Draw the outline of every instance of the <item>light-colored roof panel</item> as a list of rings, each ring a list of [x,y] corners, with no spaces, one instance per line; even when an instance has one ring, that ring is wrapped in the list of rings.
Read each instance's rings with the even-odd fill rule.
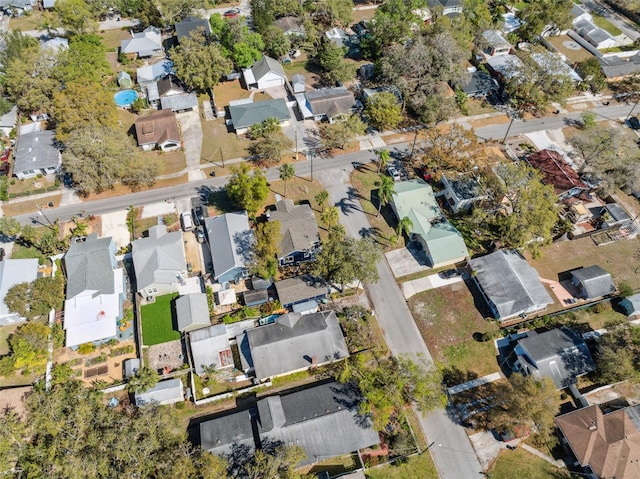
[[[186,271],[186,262],[182,231],[168,233],[165,225],[158,225],[150,228],[148,237],[135,240],[132,244],[132,254],[136,278],[137,287],[139,291],[157,282],[163,282],[170,284],[176,282],[176,274]]]
[[[159,405],[172,404],[184,400],[184,394],[182,382],[180,379],[170,379],[168,380],[160,381],[152,388],[142,393],[135,393],[135,401],[137,406],[143,406],[154,403],[158,403]]]
[[[203,327],[209,326],[210,324],[207,296],[205,293],[191,293],[178,298],[175,303],[178,327],[178,330],[182,332]]]
[[[249,226],[247,212],[236,212],[205,218],[205,225],[211,251],[215,276],[217,278],[235,268],[246,268],[251,260],[252,251],[255,240],[254,235]]]

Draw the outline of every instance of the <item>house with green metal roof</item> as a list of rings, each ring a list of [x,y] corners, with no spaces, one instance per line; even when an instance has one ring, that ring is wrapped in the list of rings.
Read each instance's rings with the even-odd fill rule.
[[[461,234],[446,218],[440,209],[430,185],[420,179],[414,179],[396,183],[391,205],[398,219],[407,218],[411,219],[410,239],[418,242],[423,247],[431,267],[439,267],[464,260],[469,255]]]
[[[251,126],[258,124],[270,118],[274,118],[278,120],[281,126],[287,126],[291,118],[285,99],[279,98],[270,100],[255,102],[247,102],[243,100],[231,103],[229,107],[229,111],[233,127],[237,135],[245,134]]]

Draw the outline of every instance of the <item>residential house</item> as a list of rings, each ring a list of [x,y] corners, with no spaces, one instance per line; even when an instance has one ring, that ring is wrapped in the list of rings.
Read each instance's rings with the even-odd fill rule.
[[[205,218],[205,228],[213,264],[213,273],[215,281],[221,283],[237,281],[248,276],[248,269],[251,259],[255,237],[249,226],[247,211],[242,211]]]
[[[175,378],[166,380],[160,381],[154,386],[146,391],[141,393],[135,393],[135,402],[136,406],[141,407],[153,404],[162,405],[166,405],[173,404],[184,401],[184,390],[182,382],[180,378]]]
[[[577,382],[577,378],[595,370],[595,364],[586,344],[579,333],[568,328],[563,327],[539,333],[533,330],[527,332],[525,336],[517,339],[514,349],[514,366],[517,371],[525,375],[531,375],[537,380],[548,378],[552,379],[557,389],[564,389]]]
[[[531,53],[531,57],[541,69],[542,69],[557,77],[569,77],[575,84],[582,82],[582,79],[574,69],[570,67],[560,55],[547,51],[543,51],[541,52],[535,52]]]
[[[284,308],[290,308],[296,304],[306,302],[310,300],[321,301],[327,297],[328,293],[328,287],[311,278],[295,277],[274,282],[277,294],[281,304]]]
[[[192,111],[198,108],[198,102],[196,92],[187,93],[180,82],[176,79],[174,75],[169,74],[157,81],[146,84],[147,96],[148,101],[154,105],[160,104],[160,108],[164,110],[170,110],[174,112]]]
[[[636,319],[640,318],[640,294],[634,294],[623,299],[619,304],[620,308],[624,311],[628,318],[632,319]]]
[[[223,324],[219,324],[192,331],[189,335],[188,340],[193,364],[196,374],[200,376],[205,374],[207,368],[211,366],[216,368],[216,370],[227,369],[234,366],[233,356],[229,339],[227,325]]]
[[[17,119],[17,106],[13,106],[5,115],[0,116],[0,131],[3,136],[9,136],[12,130],[16,129]]]
[[[37,122],[21,127],[14,150],[14,160],[13,175],[20,179],[23,179],[35,177],[39,174],[46,175],[56,173],[61,165],[61,157],[60,144],[55,140],[55,130],[42,130],[42,122]]]
[[[139,85],[144,86],[151,83],[154,83],[169,75],[174,74],[173,67],[173,63],[169,60],[164,60],[151,65],[146,65],[137,69],[136,78]]]
[[[610,274],[606,272],[603,268],[597,265],[593,265],[571,271],[571,282],[578,290],[578,295],[584,299],[595,299],[613,294],[617,291]]]
[[[29,13],[33,10],[33,7],[37,5],[37,0],[0,0],[0,8],[7,16],[18,17],[22,16]]]
[[[187,273],[184,244],[182,231],[168,232],[166,226],[161,224],[149,228],[148,237],[135,240],[132,244],[132,257],[135,271],[137,291],[144,296],[159,296],[178,291],[178,286],[183,280]]]
[[[461,211],[468,211],[473,203],[486,199],[487,195],[483,194],[481,186],[473,174],[468,173],[455,175],[451,174],[449,179],[443,172],[441,180],[444,187],[442,194],[451,208],[454,214],[456,214]]]
[[[151,26],[140,32],[132,34],[131,38],[121,41],[121,52],[122,54],[136,58],[145,58],[159,56],[164,54],[162,43],[161,32],[156,28]]]
[[[66,333],[65,346],[73,348],[86,343],[98,343],[117,338],[118,330],[118,322],[123,316],[123,306],[126,295],[124,268],[118,266],[116,259],[116,243],[112,237],[99,238],[95,232],[84,238],[74,238],[63,260],[67,280],[66,287],[66,300],[64,306],[64,328]]]
[[[486,72],[477,70],[474,66],[466,70],[468,71],[463,75],[463,79],[455,86],[464,92],[468,97],[475,98],[483,98],[492,92],[498,91],[499,86],[496,80],[494,79]]]
[[[353,94],[345,87],[337,87],[333,88],[324,88],[316,90],[307,91],[306,93],[296,95],[297,105],[304,119],[312,118],[316,121],[327,121],[331,123],[338,121],[344,121],[352,114],[355,109],[355,99]]]
[[[431,187],[421,179],[414,179],[409,181],[397,182],[392,197],[391,205],[397,219],[409,218],[412,224],[409,234],[411,240],[417,241],[425,251],[429,265],[435,268],[458,262],[465,259],[469,254],[461,234],[444,216],[439,207]]]
[[[133,87],[133,82],[131,77],[128,72],[123,71],[119,71],[117,77],[117,82],[120,87],[125,89],[129,89]]]
[[[629,406],[625,408],[614,409],[604,415],[599,405],[592,405],[558,416],[555,421],[561,435],[562,443],[568,447],[580,466],[584,468],[585,477],[595,477],[599,479],[634,479],[640,477],[640,406]]]
[[[500,55],[486,58],[486,62],[490,70],[499,81],[509,80],[518,76],[521,69],[524,66],[521,60],[515,55]]]
[[[201,447],[205,450],[232,459],[236,450],[251,454],[257,447],[257,443],[294,444],[302,448],[306,456],[297,466],[303,466],[334,457],[347,454],[378,444],[380,440],[377,432],[373,429],[370,417],[359,414],[358,407],[362,400],[361,393],[351,385],[330,382],[291,392],[262,398],[248,410],[237,410],[214,419],[200,423],[199,428]]]
[[[247,374],[254,375],[258,381],[265,381],[276,377],[290,374],[333,362],[348,357],[349,353],[338,321],[334,311],[324,311],[303,316],[299,313],[288,313],[277,318],[274,323],[246,330],[236,338],[243,369]]]
[[[463,0],[427,0],[427,4],[430,9],[437,12],[441,11],[443,15],[454,17],[458,16],[462,13],[464,5]]]
[[[608,55],[605,57],[596,57],[608,82],[618,82],[630,76],[636,75],[640,73],[640,53],[627,57],[623,57],[616,55]]]
[[[403,99],[402,94],[398,88],[393,85],[386,85],[377,87],[373,88],[364,88],[361,93],[364,104],[376,95],[380,93],[392,93],[396,98],[398,104],[403,104]]]
[[[183,333],[210,326],[211,325],[210,314],[207,297],[206,293],[192,293],[183,295],[176,299],[175,304],[177,322],[178,330]]]
[[[56,53],[58,53],[63,50],[68,50],[68,39],[61,37],[53,37],[41,42],[40,46],[41,50],[50,50]]]
[[[617,203],[609,203],[604,205],[600,212],[601,228],[609,228],[626,225],[631,222],[631,218],[625,210]]]
[[[175,31],[179,44],[186,37],[188,37],[199,29],[207,36],[211,34],[211,26],[208,20],[201,18],[192,16],[188,16],[181,21],[175,24]]]
[[[292,36],[304,37],[306,33],[303,23],[300,18],[292,16],[287,16],[276,19],[273,23],[276,27],[283,31],[285,35]]]
[[[570,13],[573,18],[572,23],[574,24],[580,20],[584,20],[591,21],[592,19],[592,15],[580,5],[573,3],[571,7],[572,7]]]
[[[198,110],[198,100],[197,95],[194,91],[190,93],[185,93],[178,95],[168,96],[160,98],[161,109],[174,112],[184,112]]]
[[[552,185],[557,196],[561,200],[571,197],[577,196],[588,190],[588,186],[580,179],[577,173],[564,159],[561,153],[554,150],[544,149],[527,156],[527,162],[534,168],[541,172],[543,182],[547,185]]]
[[[281,64],[276,60],[265,55],[260,60],[256,62],[249,68],[243,70],[243,77],[247,88],[252,89],[263,90],[267,88],[280,87],[286,85],[287,79]]]
[[[483,45],[484,43],[483,53],[488,56],[491,57],[499,55],[507,55],[510,53],[512,46],[502,35],[498,30],[486,30],[481,34]]]
[[[281,98],[257,102],[246,102],[242,101],[234,102],[229,106],[229,111],[231,119],[231,123],[237,135],[246,134],[251,126],[258,124],[269,118],[274,118],[278,120],[281,126],[288,126],[291,118],[290,113],[285,100]]]
[[[495,319],[503,321],[517,317],[523,317],[529,314],[543,310],[554,302],[542,283],[538,272],[531,266],[527,262],[517,250],[500,250],[487,255],[469,260],[469,265],[473,273],[473,277],[489,308]]]
[[[163,151],[173,151],[181,148],[181,141],[180,132],[175,113],[169,110],[160,110],[143,117],[139,117],[135,123],[135,128],[137,143],[143,150],[148,151],[158,148]]]
[[[335,27],[325,32],[326,38],[335,46],[339,48],[346,47],[349,42],[349,37],[347,33],[343,30],[337,27]]]
[[[9,325],[25,321],[26,319],[18,314],[10,311],[5,302],[5,296],[12,287],[20,283],[30,283],[36,279],[38,275],[38,259],[6,259],[2,258],[0,261],[0,326]]]
[[[269,221],[279,221],[281,237],[279,252],[279,260],[280,266],[291,265],[306,261],[314,260],[320,245],[320,238],[315,216],[309,204],[294,205],[292,199],[282,199],[276,202],[276,209],[269,212]]]
[[[598,27],[588,19],[581,19],[573,23],[575,31],[588,42],[596,48],[599,49],[606,49],[618,46],[618,41],[614,38],[606,31],[603,29]]]

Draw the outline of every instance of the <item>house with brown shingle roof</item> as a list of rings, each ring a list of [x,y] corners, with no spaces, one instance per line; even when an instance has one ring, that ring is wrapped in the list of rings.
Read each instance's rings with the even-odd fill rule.
[[[543,176],[543,182],[548,185],[552,185],[556,194],[560,200],[562,200],[572,196],[576,196],[588,189],[587,185],[580,179],[577,172],[567,163],[559,152],[547,149],[543,149],[528,156],[527,161],[532,167],[540,171]]]
[[[640,477],[640,406],[632,406],[604,414],[598,405],[593,405],[556,417],[556,424],[562,435],[563,444],[567,445],[581,466],[585,468],[585,473],[590,473],[601,479],[635,479]]]
[[[171,151],[180,149],[181,145],[180,132],[175,113],[170,110],[160,110],[138,119],[135,123],[136,136],[138,144],[143,150],[147,151],[158,148],[164,151]]]

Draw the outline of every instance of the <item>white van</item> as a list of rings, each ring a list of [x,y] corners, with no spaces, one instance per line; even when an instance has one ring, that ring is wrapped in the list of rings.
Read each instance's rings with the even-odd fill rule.
[[[194,227],[193,220],[191,214],[192,213],[186,212],[181,214],[181,219],[182,227],[184,231],[191,231]]]

